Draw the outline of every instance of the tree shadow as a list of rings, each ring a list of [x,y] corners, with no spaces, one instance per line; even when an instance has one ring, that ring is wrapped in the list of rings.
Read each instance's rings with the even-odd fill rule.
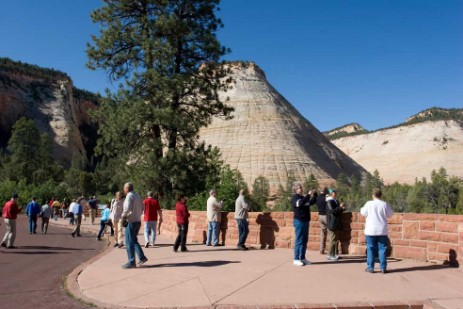
[[[32,255],[44,255],[61,254],[70,254],[67,252],[63,252],[45,251],[35,251],[31,252],[25,251],[17,251],[18,249],[13,250],[9,251],[3,251],[3,254],[13,254]]]
[[[90,251],[95,249],[81,248],[75,248],[57,247],[39,246],[20,246],[22,247],[18,247],[18,249],[35,250],[58,250],[81,251],[86,250]]]
[[[191,262],[179,263],[169,263],[150,265],[145,265],[139,268],[149,268],[168,267],[214,267],[221,266],[229,264],[242,263],[239,261],[231,261],[217,260],[214,260],[210,261]]]
[[[275,232],[278,232],[279,230],[278,224],[272,219],[270,211],[265,213],[259,214],[256,219],[256,223],[260,226],[260,235],[259,233],[261,249],[275,249]]]

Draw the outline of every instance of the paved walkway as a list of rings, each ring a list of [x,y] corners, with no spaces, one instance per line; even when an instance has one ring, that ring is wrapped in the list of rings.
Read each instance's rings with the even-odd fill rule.
[[[72,293],[77,297],[101,307],[117,307],[139,308],[162,307],[210,307],[231,308],[236,306],[293,308],[341,308],[351,307],[362,308],[422,308],[425,302],[429,308],[446,308],[450,309],[463,308],[463,273],[461,269],[417,261],[389,259],[388,266],[390,273],[384,275],[380,273],[371,274],[365,272],[365,257],[345,256],[337,262],[331,262],[317,252],[308,251],[308,259],[312,261],[312,265],[301,267],[292,266],[292,250],[287,249],[238,251],[233,247],[209,247],[199,244],[190,244],[186,253],[175,253],[172,249],[173,240],[158,235],[157,245],[143,250],[150,261],[138,269],[123,270],[120,266],[128,260],[124,249],[112,248],[74,271],[68,278],[68,284]],[[99,225],[90,225],[87,221],[83,221],[83,229],[96,231]],[[61,218],[57,224],[67,224]],[[140,234],[140,243],[144,243]],[[402,305],[397,307],[391,305]]]

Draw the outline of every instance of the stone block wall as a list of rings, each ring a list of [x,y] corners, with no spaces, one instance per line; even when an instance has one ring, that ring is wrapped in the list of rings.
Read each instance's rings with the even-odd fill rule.
[[[463,263],[463,215],[455,215],[399,213],[389,219],[390,256],[397,258],[407,258],[428,261]],[[289,212],[254,213],[249,213],[249,226],[250,232],[247,240],[247,244],[263,249],[282,248],[292,248],[294,243],[293,213]],[[340,251],[344,254],[365,255],[366,249],[364,233],[365,218],[358,213],[343,213],[343,231],[341,237],[341,246]],[[205,243],[207,227],[206,211],[190,211],[191,215],[188,236],[188,242]],[[236,222],[234,218],[234,213],[222,212],[222,217],[220,241],[226,245],[236,245],[238,238],[238,231]],[[177,229],[174,210],[163,210],[164,222],[161,229],[161,233],[175,239],[177,233]],[[318,213],[312,213],[312,220],[310,224],[308,250],[319,250],[320,229],[318,223]]]

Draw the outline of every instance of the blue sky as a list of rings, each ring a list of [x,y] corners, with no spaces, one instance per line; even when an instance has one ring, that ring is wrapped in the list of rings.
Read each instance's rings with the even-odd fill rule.
[[[226,26],[217,33],[222,43],[233,50],[225,59],[254,61],[264,70],[270,83],[310,121],[320,130],[324,131],[351,122],[357,122],[371,130],[398,124],[413,114],[432,106],[451,107],[463,107],[463,0],[295,0],[287,1],[265,0],[222,0],[218,14]],[[104,72],[87,70],[85,48],[91,34],[98,34],[98,25],[91,23],[89,13],[102,3],[98,0],[11,0],[0,3],[0,56],[61,70],[69,74],[78,88],[101,92],[110,85]]]

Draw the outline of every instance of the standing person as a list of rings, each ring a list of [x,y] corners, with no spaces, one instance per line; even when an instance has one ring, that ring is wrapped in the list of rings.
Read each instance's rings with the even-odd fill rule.
[[[79,212],[78,211],[78,199],[76,199],[70,204],[69,209],[69,213],[70,219],[69,223],[73,225],[74,225],[75,221],[75,213]]]
[[[221,220],[221,209],[223,205],[222,201],[218,202],[216,197],[217,193],[213,188],[210,192],[210,196],[207,201],[207,211],[208,227],[206,243],[207,246],[221,246],[219,243],[219,235]]]
[[[56,199],[54,200],[53,200],[52,204],[54,220],[57,221],[59,216],[59,214],[61,207],[61,203]]]
[[[177,252],[179,247],[181,248],[181,252],[185,252],[188,251],[186,247],[186,242],[188,230],[189,220],[190,215],[186,204],[186,200],[183,194],[179,194],[177,197],[176,210],[176,220],[178,228],[178,235],[174,244],[173,251]]]
[[[2,215],[4,219],[6,227],[6,232],[2,241],[1,246],[10,249],[17,249],[14,245],[16,234],[16,224],[17,214],[21,211],[17,203],[18,198],[18,194],[14,193],[10,201],[6,202],[3,208]]]
[[[292,208],[294,213],[293,220],[295,231],[294,258],[293,264],[297,266],[302,266],[311,264],[311,262],[306,259],[307,241],[308,243],[309,224],[311,219],[310,210],[311,205],[315,204],[316,200],[316,193],[311,190],[307,196],[303,196],[303,188],[301,184],[296,184],[294,187],[294,194],[291,201]]]
[[[123,200],[122,195],[119,191],[115,193],[115,197],[112,199],[111,204],[111,212],[110,217],[113,223],[114,228],[114,232],[115,242],[114,247],[117,247],[122,248],[124,244],[123,241],[123,232],[122,234],[123,228],[122,223],[120,219],[123,211],[123,207],[124,199]]]
[[[65,219],[68,211],[69,205],[68,199],[66,198],[64,198],[62,203],[61,206],[62,218]]]
[[[129,182],[124,185],[124,192],[126,196],[123,206],[122,220],[127,220],[128,223],[125,230],[125,239],[128,258],[128,262],[121,267],[127,269],[136,267],[135,260],[135,254],[138,255],[139,261],[138,265],[141,265],[148,261],[138,241],[137,236],[141,226],[141,218],[144,208],[143,202],[138,194],[134,191],[134,187],[132,183]]]
[[[84,197],[82,197],[76,202],[77,206],[73,206],[75,207],[74,217],[76,226],[74,230],[71,234],[72,237],[78,236],[79,237],[81,236],[80,231],[80,229],[82,218],[84,206],[86,202]]]
[[[245,245],[246,241],[249,231],[247,217],[248,219],[249,204],[245,202],[244,191],[242,188],[239,192],[239,195],[235,202],[235,218],[237,222],[239,234],[239,239],[237,244],[237,248],[243,250],[249,250]]]
[[[320,254],[324,254],[326,249],[327,227],[326,205],[326,197],[328,190],[325,186],[320,192],[320,193],[317,198],[316,203],[318,211],[319,216],[318,223],[319,221],[320,231]]]
[[[328,228],[329,250],[327,259],[332,261],[339,260],[338,251],[338,244],[340,236],[340,232],[342,229],[342,220],[341,216],[345,208],[344,204],[340,204],[337,199],[337,193],[335,189],[329,189],[330,197],[329,195],[326,199],[327,222]]]
[[[144,221],[145,223],[144,228],[145,248],[148,248],[150,244],[150,237],[151,239],[151,245],[155,246],[154,245],[156,237],[157,229],[158,215],[159,217],[159,224],[163,223],[162,222],[162,211],[160,207],[159,203],[154,197],[154,193],[150,191],[147,193],[147,197],[144,201]]]
[[[387,258],[388,226],[387,219],[393,215],[393,210],[387,203],[381,200],[382,192],[378,187],[373,190],[372,196],[373,200],[369,201],[361,208],[360,213],[366,218],[365,229],[364,231],[366,239],[367,251],[367,265],[366,272],[374,273],[375,256],[378,255],[380,263],[380,269],[384,275],[387,271]]]
[[[101,240],[101,235],[102,235],[105,228],[108,224],[111,228],[111,230],[113,229],[112,226],[110,218],[110,212],[111,214],[110,206],[111,208],[110,204],[107,204],[105,209],[101,212],[100,229],[97,236],[97,240]],[[115,234],[113,232],[113,230],[111,234]]]
[[[92,196],[88,201],[89,209],[89,213],[92,226],[93,225],[96,217],[97,211],[97,201],[95,196]]]
[[[51,216],[51,210],[49,205],[45,203],[46,204],[42,205],[40,213],[41,215],[41,230],[42,234],[46,234],[48,229],[49,221],[49,220]]]
[[[41,210],[40,206],[36,200],[38,199],[34,196],[31,201],[27,204],[26,211],[28,222],[29,234],[36,234],[37,224],[37,217]]]

